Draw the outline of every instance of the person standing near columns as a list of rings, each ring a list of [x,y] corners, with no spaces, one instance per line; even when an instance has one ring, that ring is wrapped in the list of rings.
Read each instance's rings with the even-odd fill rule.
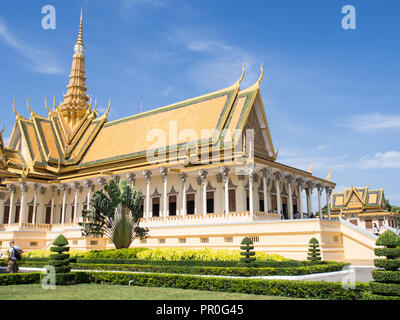
[[[8,220],[8,225],[9,225],[15,220],[14,209],[15,211],[14,204],[14,199],[16,188],[14,184],[7,184],[7,188],[11,194],[10,199],[10,208]]]
[[[19,226],[21,227],[24,222],[25,224],[25,195],[28,190],[29,189],[27,184],[25,183],[27,182],[22,182],[20,183],[21,193],[21,211],[19,222]]]
[[[163,196],[162,194],[163,200],[163,215],[164,221],[167,217],[168,213],[168,200],[167,181],[168,169],[164,167],[163,167],[159,169],[162,176],[163,186]]]
[[[225,167],[220,167],[220,173],[222,174],[224,182],[225,188],[224,186],[225,191],[224,189],[225,196],[224,194],[225,204],[225,215],[228,216],[229,212],[229,177],[228,172],[229,174],[229,168]]]
[[[40,186],[39,184],[34,184],[34,202],[33,213],[32,224],[34,225],[36,224],[37,216],[37,199],[38,193]]]
[[[180,172],[179,177],[182,183],[182,210],[181,214],[184,218],[185,217],[187,213],[186,206],[186,184],[185,186],[187,176],[185,173],[181,173]]]
[[[147,170],[143,170],[143,172],[142,172],[145,178],[146,183],[146,187],[145,204],[145,210],[144,218],[146,219],[150,218],[150,183],[151,171]]]
[[[203,200],[202,211],[203,209],[203,215],[206,216],[207,214],[207,179],[206,179],[208,172],[205,170],[199,170],[198,173],[200,177],[202,186]]]

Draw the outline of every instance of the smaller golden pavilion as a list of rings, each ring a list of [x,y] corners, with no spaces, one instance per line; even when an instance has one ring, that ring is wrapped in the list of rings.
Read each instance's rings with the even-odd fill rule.
[[[342,217],[355,225],[359,226],[368,230],[373,230],[375,226],[382,227],[384,222],[387,225],[394,228],[398,226],[398,219],[400,218],[400,214],[387,211],[385,198],[383,189],[370,190],[368,186],[367,187],[357,188],[352,186],[351,188],[345,189],[343,193],[336,193],[332,194],[331,209],[332,217],[338,217],[341,211],[342,213]]]

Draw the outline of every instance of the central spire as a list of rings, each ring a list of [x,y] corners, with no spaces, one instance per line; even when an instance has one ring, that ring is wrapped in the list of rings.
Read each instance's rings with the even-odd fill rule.
[[[74,52],[69,83],[67,88],[67,92],[64,96],[64,100],[61,104],[58,109],[64,120],[71,130],[76,126],[85,115],[90,108],[88,101],[89,99],[86,93],[87,89],[85,83],[86,79],[85,72],[85,58],[84,53],[85,49],[83,41],[83,9],[81,9],[81,13],[78,36],[76,43],[74,47]]]

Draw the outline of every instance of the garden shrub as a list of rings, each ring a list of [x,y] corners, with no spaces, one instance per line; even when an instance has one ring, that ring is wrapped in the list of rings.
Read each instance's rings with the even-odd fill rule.
[[[376,245],[380,246],[384,246],[384,248],[375,248],[375,255],[386,258],[376,259],[374,260],[375,266],[380,270],[373,270],[372,275],[374,281],[370,282],[371,293],[364,296],[365,299],[378,299],[382,298],[391,300],[400,299],[400,271],[398,270],[400,267],[400,260],[398,259],[400,256],[400,238],[394,232],[387,230],[376,240]]]
[[[231,292],[260,295],[292,297],[303,298],[315,298],[335,300],[356,300],[360,298],[363,292],[367,291],[369,284],[357,283],[354,289],[344,289],[341,283],[318,281],[301,281],[279,280],[247,279],[206,277],[201,277],[182,275],[152,274],[130,273],[92,272],[83,272],[79,276],[82,281],[93,283],[106,283],[124,285],[128,285],[130,281],[135,286],[163,287],[222,292]]]
[[[317,261],[321,261],[321,257],[319,243],[317,239],[316,238],[312,238],[309,242],[309,248],[308,253],[307,260],[315,262]]]
[[[39,272],[32,272],[30,273],[10,273],[0,274],[0,285],[9,285],[24,284],[39,283],[41,273]]]
[[[241,241],[241,244],[240,249],[243,251],[239,253],[244,257],[239,258],[242,263],[250,266],[256,259],[254,256],[255,256],[253,241],[250,238],[246,237]]]
[[[69,254],[63,253],[69,251],[68,242],[66,238],[62,235],[60,235],[54,240],[53,245],[49,250],[54,253],[50,255],[50,258],[48,262],[49,265],[54,267],[56,274],[56,284],[68,284],[73,283],[74,275],[69,274],[71,269],[70,265]]]

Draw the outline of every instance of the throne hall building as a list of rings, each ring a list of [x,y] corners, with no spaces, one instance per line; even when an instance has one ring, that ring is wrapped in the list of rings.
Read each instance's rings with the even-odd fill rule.
[[[72,249],[100,249],[113,247],[112,242],[105,238],[84,238],[78,225],[82,211],[88,207],[91,196],[111,179],[124,179],[143,192],[143,215],[140,226],[149,228],[149,237],[144,240],[136,239],[131,246],[150,247],[225,248],[238,249],[243,236],[251,236],[257,250],[281,254],[290,258],[305,259],[309,240],[313,237],[319,238],[324,259],[367,259],[372,255],[374,238],[340,222],[331,220],[329,211],[327,219],[308,218],[312,211],[312,192],[317,193],[319,213],[322,218],[322,200],[330,206],[330,195],[336,183],[315,176],[311,173],[279,163],[269,129],[260,91],[262,72],[258,81],[249,88],[241,88],[244,71],[239,80],[229,87],[184,101],[114,121],[108,121],[109,108],[101,117],[87,94],[85,67],[85,51],[81,15],[78,37],[75,45],[69,82],[63,102],[57,105],[54,98],[51,108],[45,100],[46,117],[35,112],[26,101],[31,116],[27,120],[19,114],[14,101],[13,110],[17,117],[7,147],[0,133],[0,249],[8,249],[8,241],[12,239],[26,251],[47,248],[54,238],[63,233],[68,239]],[[149,130],[165,133],[165,139],[148,140]],[[229,143],[224,140],[230,134],[235,137]],[[174,136],[171,126],[177,128],[178,136]],[[195,146],[183,152],[182,146]],[[185,128],[191,134],[180,134]],[[147,156],[153,150],[154,159]],[[156,161],[163,156],[166,161]],[[210,133],[204,137],[204,129]]]

